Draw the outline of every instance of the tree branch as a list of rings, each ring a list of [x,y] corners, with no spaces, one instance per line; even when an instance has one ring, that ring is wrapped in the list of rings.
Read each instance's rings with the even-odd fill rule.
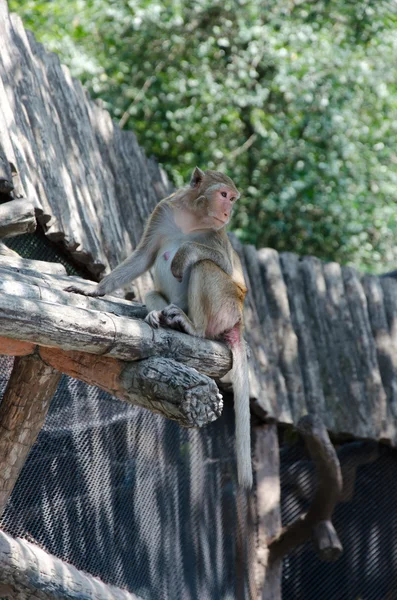
[[[340,464],[335,450],[329,438],[326,428],[318,417],[309,415],[302,418],[299,422],[297,428],[304,440],[308,451],[316,467],[318,478],[318,485],[311,505],[307,513],[293,523],[282,530],[281,534],[269,544],[269,561],[275,561],[280,560],[298,546],[313,538],[313,542],[322,560],[332,561],[338,559],[342,551],[342,546],[331,521],[333,510],[341,495],[343,485]]]
[[[148,409],[165,417],[176,421],[184,427],[200,427],[217,419],[222,412],[223,401],[215,382],[208,377],[174,360],[158,356],[130,363],[125,362],[106,357],[79,352],[64,352],[57,349],[39,348],[39,354],[45,363],[65,374],[101,388],[124,401]]]

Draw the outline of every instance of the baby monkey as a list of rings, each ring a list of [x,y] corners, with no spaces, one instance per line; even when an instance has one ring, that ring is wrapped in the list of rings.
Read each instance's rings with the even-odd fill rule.
[[[204,172],[196,167],[192,175],[189,186],[181,188],[158,204],[150,217],[140,242],[135,251],[88,292],[72,286],[66,290],[93,296],[101,296],[125,285],[153,267],[155,289],[146,295],[145,301],[149,312],[146,321],[154,328],[164,326],[179,330],[194,336],[224,340],[231,349],[233,358],[232,379],[236,421],[236,446],[239,485],[249,488],[252,484],[249,391],[246,350],[243,335],[243,303],[247,291],[239,257],[232,247],[225,230],[231,216],[234,204],[240,195],[232,180],[220,172],[208,170]]]

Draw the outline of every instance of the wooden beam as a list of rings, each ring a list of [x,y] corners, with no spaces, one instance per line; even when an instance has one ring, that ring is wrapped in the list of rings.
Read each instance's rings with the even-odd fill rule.
[[[0,332],[2,336],[43,346],[56,347],[67,351],[74,350],[131,361],[156,356],[172,358],[196,369],[200,372],[215,378],[224,376],[231,369],[231,354],[224,344],[191,336],[167,329],[153,329],[143,321],[122,317],[118,317],[106,312],[100,312],[77,307],[61,306],[38,300],[31,300],[0,293]]]
[[[181,425],[187,427],[199,427],[215,420],[220,416],[223,406],[223,401],[215,382],[208,377],[174,360],[161,357],[153,357],[132,363],[128,363],[110,358],[79,352],[66,352],[49,348],[39,348],[39,354],[44,362],[61,372],[90,384],[95,385],[124,401],[148,409],[165,417],[176,421]]]
[[[92,385],[95,385],[124,401],[137,405],[174,420],[186,427],[200,427],[218,418],[222,411],[223,401],[215,382],[208,377],[174,360],[161,357],[153,357],[135,362],[129,363],[112,358],[80,352],[67,352],[58,349],[42,347],[29,343],[0,337],[0,355],[19,356],[28,356],[36,351],[46,364],[63,373]]]
[[[256,487],[257,533],[258,537],[257,554],[257,572],[256,577],[258,593],[258,600],[281,600],[281,560],[268,564],[268,545],[270,541],[278,536],[281,530],[280,485],[280,462],[277,424],[257,426],[253,428],[254,460]]]
[[[0,205],[0,238],[12,237],[23,234],[35,232],[36,227],[35,209],[32,202],[26,199],[16,199]]]
[[[18,253],[13,250],[7,246],[2,242],[0,242],[0,256],[11,257],[15,257],[15,258],[19,257]]]
[[[29,452],[34,443],[43,424],[52,398],[56,390],[61,374],[52,367],[46,364],[36,355],[16,358],[13,369],[7,387],[0,405],[0,514],[2,514]]]
[[[12,173],[10,165],[2,146],[0,142],[0,193],[4,193],[8,194],[14,189],[12,178]]]
[[[63,291],[69,278],[54,275],[42,274],[29,275],[14,270],[6,269],[0,266],[0,292],[8,295],[22,297],[26,299],[36,299],[55,304],[74,306],[99,311],[108,312],[120,316],[127,316],[131,318],[144,319],[147,314],[145,305],[135,302],[128,301],[110,296],[95,298],[67,292]],[[88,285],[93,285],[85,280],[81,279],[80,281]]]
[[[17,256],[0,256],[0,267],[9,270],[17,271],[26,274],[34,274],[39,275],[44,273],[51,274],[66,275],[66,268],[60,263],[55,263],[37,260],[27,259]]]
[[[15,356],[26,356],[34,353],[36,346],[35,344],[12,339],[10,338],[0,337],[0,355]]]

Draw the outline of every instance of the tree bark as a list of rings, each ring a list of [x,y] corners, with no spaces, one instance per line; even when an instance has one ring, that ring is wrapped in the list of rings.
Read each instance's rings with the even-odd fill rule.
[[[69,293],[63,290],[66,286],[65,282],[68,278],[45,274],[27,275],[18,271],[5,269],[0,266],[0,292],[12,296],[22,297],[26,299],[41,300],[54,304],[63,305],[74,306],[91,310],[107,312],[120,316],[126,316],[131,318],[144,319],[147,314],[146,306],[142,304],[108,296],[99,298],[90,297],[79,294]],[[87,286],[93,284],[89,281]],[[81,280],[83,283],[87,280]]]
[[[322,560],[336,560],[342,552],[342,546],[331,521],[332,514],[336,504],[341,497],[343,485],[341,470],[336,452],[329,438],[326,428],[318,417],[308,414],[299,421],[297,428],[304,440],[309,453],[316,467],[318,479],[318,485],[311,505],[307,513],[285,528],[277,538],[273,540],[269,546],[269,563],[275,563],[294,549],[311,538]]]
[[[254,447],[256,487],[258,541],[257,556],[257,576],[258,600],[281,600],[281,560],[269,562],[269,554],[268,547],[269,541],[279,535],[281,528],[280,491],[280,461],[277,425],[265,425],[254,428]]]
[[[0,294],[0,332],[6,337],[36,344],[42,346],[56,347],[67,351],[74,350],[131,361],[157,355],[177,360],[211,377],[221,377],[231,369],[231,354],[224,344],[191,336],[167,329],[153,329],[144,322],[124,317],[116,317],[112,314],[63,305],[61,306],[38,300],[29,300],[21,297]]]
[[[60,263],[53,263],[49,262],[23,258],[18,256],[12,256],[9,255],[5,256],[0,256],[0,267],[7,270],[17,271],[29,275],[34,274],[38,275],[43,274],[51,274],[66,275],[66,268]]]
[[[0,405],[0,514],[2,514],[16,482],[19,474],[43,424],[52,398],[56,390],[61,374],[52,367],[44,364],[38,356],[33,355],[24,357],[16,358],[12,372],[4,395]]]
[[[9,162],[0,142],[0,193],[5,193],[7,194],[13,190],[12,173]]]
[[[0,238],[12,237],[26,233],[31,233],[35,231],[36,227],[36,221],[33,203],[26,199],[16,199],[0,205]]]
[[[65,374],[101,388],[120,399],[171,419],[186,427],[199,427],[215,420],[220,416],[223,406],[223,401],[215,382],[208,377],[174,360],[160,357],[153,357],[131,363],[120,361],[110,358],[78,352],[68,352],[47,348],[40,348],[39,353],[44,362]]]

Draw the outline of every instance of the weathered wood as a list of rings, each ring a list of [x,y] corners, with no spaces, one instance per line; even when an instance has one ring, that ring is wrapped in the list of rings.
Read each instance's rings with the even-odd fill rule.
[[[211,377],[222,377],[231,367],[231,353],[223,344],[164,329],[155,330],[142,321],[77,307],[63,306],[61,311],[60,306],[39,300],[33,300],[2,294],[0,298],[0,334],[5,337],[34,343],[40,345],[87,352],[132,361],[157,355],[178,360]]]
[[[42,273],[53,274],[66,275],[66,268],[60,263],[55,263],[37,260],[27,259],[17,256],[8,255],[6,256],[0,256],[0,268],[4,269],[17,271],[26,274],[35,274],[40,276]]]
[[[258,265],[259,275],[250,274],[250,281],[261,281],[261,292],[256,291],[257,299],[256,303],[258,312],[263,323],[263,337],[272,337],[272,357],[270,361],[278,371],[279,384],[276,388],[276,400],[279,412],[278,419],[282,422],[291,422],[293,419],[291,407],[296,405],[301,406],[304,401],[304,391],[298,351],[298,338],[292,324],[291,309],[288,299],[288,291],[282,274],[280,258],[277,252],[272,249],[261,249],[256,254]],[[261,302],[258,298],[263,298]]]
[[[0,4],[0,83],[1,111],[0,116],[4,120],[0,126],[0,130],[7,133],[2,139],[9,161],[15,164],[20,175],[25,195],[31,199],[38,208],[40,204],[39,196],[44,198],[45,192],[40,166],[37,162],[35,157],[31,130],[22,99],[19,95],[19,83],[24,76],[30,77],[29,73],[24,73],[21,68],[21,58],[13,42],[12,29],[6,2],[2,0]],[[7,154],[8,136],[15,156],[15,161]],[[29,102],[29,98],[24,98],[24,102]]]
[[[24,356],[32,354],[35,351],[36,345],[28,342],[25,342],[8,338],[0,337],[0,355],[15,356]]]
[[[331,562],[337,560],[343,552],[343,548],[336,531],[330,519],[325,521],[320,521],[313,526],[312,535],[314,545],[321,560]]]
[[[38,356],[32,355],[30,356],[16,358],[13,369],[7,387],[0,405],[0,514],[2,514],[28,454],[36,439],[45,419],[52,398],[56,390],[61,374],[50,366],[44,364]]]
[[[50,276],[43,274],[27,275],[18,271],[4,269],[0,266],[0,292],[13,296],[22,297],[26,299],[37,299],[55,304],[73,306],[111,313],[120,316],[127,316],[133,318],[143,319],[147,314],[146,307],[142,304],[106,296],[102,298],[94,298],[62,291],[66,286],[65,282],[71,281],[66,277]],[[92,283],[82,279],[76,278],[72,279],[80,284],[78,285],[89,287]]]
[[[358,274],[354,269],[345,266],[342,270],[343,289],[351,322],[351,341],[346,350],[354,355],[356,383],[353,378],[350,382],[349,414],[351,419],[355,421],[355,432],[358,437],[369,437],[374,434],[378,440],[385,432],[385,426],[388,416],[388,411],[385,391],[383,387],[378,361],[376,344],[372,332],[366,295]],[[344,318],[345,326],[348,319]],[[397,309],[397,302],[394,307]]]
[[[36,222],[34,206],[29,200],[23,199],[16,199],[0,205],[0,238],[12,237],[26,233],[31,233],[35,231],[36,227]]]
[[[351,500],[353,496],[355,487],[357,468],[360,466],[372,463],[379,458],[381,453],[379,443],[367,440],[368,441],[358,441],[343,445],[338,452],[338,456],[341,466],[343,482],[343,488],[340,500],[342,502],[347,502]]]
[[[126,363],[110,358],[75,352],[68,353],[48,348],[40,348],[39,353],[45,363],[66,374],[101,388],[120,399],[144,408],[173,420],[186,427],[198,427],[207,424],[220,416],[223,406],[223,401],[215,382],[208,377],[174,360],[161,357],[153,357],[132,363]]]
[[[258,591],[258,600],[281,600],[281,559],[268,565],[268,543],[279,535],[281,527],[280,492],[280,475],[279,471],[280,463],[277,425],[256,426],[253,431],[255,479],[256,479],[257,525],[258,531],[257,554],[257,574],[256,578]]]
[[[335,505],[340,499],[343,487],[342,474],[337,454],[330,440],[326,429],[318,417],[309,415],[302,418],[299,422],[297,428],[304,440],[308,451],[316,467],[318,482],[317,488],[310,507],[307,513],[283,529],[281,533],[269,544],[269,563],[276,563],[298,546],[313,538],[314,544],[319,553],[320,558],[324,560],[336,560],[342,552],[342,546],[332,524],[331,519]]]
[[[298,338],[298,357],[303,384],[304,395],[296,394],[293,400],[293,417],[295,423],[306,411],[313,412],[324,409],[324,397],[317,352],[310,325],[311,316],[306,299],[302,276],[300,270],[301,264],[298,256],[287,253],[283,253],[280,257],[281,268],[288,292],[288,299],[291,312],[291,319],[294,330]]]
[[[142,598],[125,590],[104,583],[99,579],[77,569],[73,566],[46,552],[37,545],[20,538],[14,538],[0,530],[0,566],[1,574],[0,597],[4,600],[61,600],[142,600]]]
[[[0,256],[5,256],[14,257],[18,258],[19,257],[18,253],[13,250],[0,241]]]
[[[13,190],[13,185],[11,168],[1,143],[1,137],[0,140],[0,193],[4,193],[7,194]]]

